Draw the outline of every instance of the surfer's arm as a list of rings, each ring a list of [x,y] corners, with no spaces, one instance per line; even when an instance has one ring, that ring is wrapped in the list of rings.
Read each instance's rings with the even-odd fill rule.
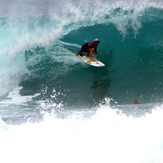
[[[94,50],[95,53],[97,53],[97,47],[95,47]]]
[[[101,54],[101,52],[97,52],[97,47],[95,47],[94,50],[95,54]]]
[[[76,56],[80,55],[81,51],[81,49],[76,55]]]

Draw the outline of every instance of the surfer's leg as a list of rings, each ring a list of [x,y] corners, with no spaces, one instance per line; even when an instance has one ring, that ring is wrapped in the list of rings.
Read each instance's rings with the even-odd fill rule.
[[[98,61],[94,59],[93,58],[94,50],[92,49],[90,49],[90,54],[89,52],[90,57],[90,61]]]

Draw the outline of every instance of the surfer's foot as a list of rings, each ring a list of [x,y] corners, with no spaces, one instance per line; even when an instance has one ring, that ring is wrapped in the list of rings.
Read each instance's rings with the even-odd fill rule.
[[[98,60],[91,59],[90,62],[96,62]]]

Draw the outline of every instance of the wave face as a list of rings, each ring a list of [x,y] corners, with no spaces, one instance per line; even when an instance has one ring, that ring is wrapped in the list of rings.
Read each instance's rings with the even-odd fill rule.
[[[35,3],[29,1],[24,3],[20,2],[10,2],[3,4],[3,10],[1,10],[0,27],[0,58],[0,92],[2,97],[12,91],[18,86],[22,87],[20,92],[22,96],[29,95],[39,94],[35,100],[49,100],[61,102],[68,106],[90,104],[90,105],[99,103],[106,97],[110,97],[120,104],[132,103],[134,99],[139,99],[142,103],[162,101],[163,77],[163,69],[162,65],[163,61],[163,38],[161,34],[163,33],[163,18],[162,1],[129,1],[126,0],[122,1],[93,1],[77,1],[61,1],[56,3],[55,1],[42,1]],[[94,38],[98,38],[102,41],[97,49],[103,53],[97,57],[106,64],[105,68],[98,69],[86,65],[77,58],[75,54],[85,42],[94,40]]]

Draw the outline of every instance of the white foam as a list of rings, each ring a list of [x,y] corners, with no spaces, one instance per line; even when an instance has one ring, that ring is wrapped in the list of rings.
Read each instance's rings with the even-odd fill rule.
[[[117,114],[115,110],[113,110],[108,107],[99,108],[95,115],[88,119],[87,118],[81,119],[81,115],[86,112],[76,114],[74,110],[74,114],[64,119],[57,118],[54,116],[45,115],[43,122],[37,123],[27,123],[16,126],[9,125],[5,130],[1,128],[4,132],[0,135],[0,147],[1,159],[4,163],[15,162],[29,162],[33,163],[38,162],[56,162],[61,163],[70,162],[74,163],[79,162],[91,163],[89,162],[101,162],[106,163],[110,162],[115,163],[123,162],[128,163],[134,163],[143,162],[141,163],[154,162],[161,163],[163,160],[162,156],[163,144],[162,118],[163,114],[162,106],[160,106],[150,114],[148,114],[144,117],[138,118],[128,117],[123,114]]]
[[[8,94],[7,99],[0,102],[0,104],[3,104],[1,105],[5,104],[9,105],[10,104],[14,104],[19,105],[21,104],[26,105],[24,104],[28,102],[33,100],[31,99],[35,96],[22,96],[20,95],[20,91],[22,88],[23,87],[19,86],[17,87],[12,91]]]

